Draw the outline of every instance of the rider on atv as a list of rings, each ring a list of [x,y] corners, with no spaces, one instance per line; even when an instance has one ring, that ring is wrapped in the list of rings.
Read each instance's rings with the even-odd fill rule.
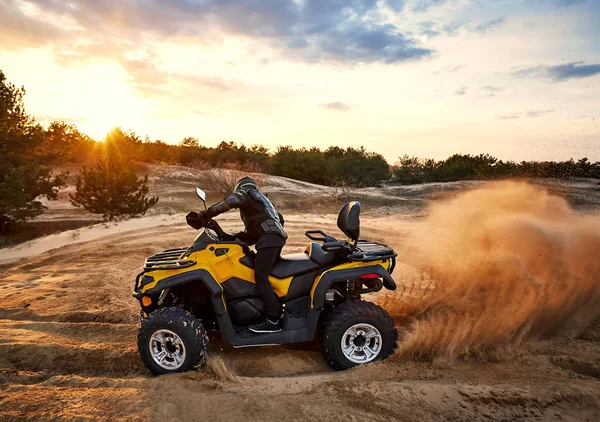
[[[269,281],[269,275],[285,244],[288,236],[283,227],[283,218],[266,196],[260,192],[255,182],[249,177],[244,177],[238,181],[232,194],[205,210],[198,212],[190,212],[187,216],[188,224],[197,229],[201,228],[212,218],[233,208],[239,209],[241,218],[245,226],[245,231],[234,235],[228,235],[226,240],[238,239],[256,248],[255,275],[256,286],[261,299],[266,306],[267,318],[264,322],[249,326],[250,330],[256,333],[271,333],[281,331],[281,304]]]

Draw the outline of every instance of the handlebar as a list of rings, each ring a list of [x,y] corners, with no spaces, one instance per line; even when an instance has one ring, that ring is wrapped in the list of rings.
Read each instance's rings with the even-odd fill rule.
[[[197,230],[199,230],[204,227],[212,230],[216,232],[219,240],[223,240],[225,233],[217,222],[213,218],[207,221],[203,221],[203,219],[199,218],[199,214],[196,212],[189,212],[186,217],[186,222],[192,227]]]
[[[219,240],[223,240],[224,236],[225,233],[221,227],[218,223],[218,222],[213,219],[211,219],[203,226],[205,227],[212,230],[216,233]]]

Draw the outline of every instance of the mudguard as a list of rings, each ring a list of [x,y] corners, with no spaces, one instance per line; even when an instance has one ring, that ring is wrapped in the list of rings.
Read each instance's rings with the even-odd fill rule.
[[[160,279],[157,283],[142,285],[141,289],[141,293],[150,295],[159,293],[165,289],[193,282],[202,282],[208,289],[211,293],[211,298],[216,316],[220,316],[226,314],[226,305],[223,294],[223,290],[221,286],[207,270],[203,269],[194,269],[184,272]]]
[[[343,266],[336,267],[324,272],[321,276],[316,279],[311,292],[311,307],[314,309],[319,309],[323,307],[325,300],[325,296],[331,285],[336,282],[355,279],[359,278],[363,275],[370,274],[376,274],[383,279],[383,285],[389,290],[396,290],[396,284],[389,273],[384,263],[367,265],[357,265],[347,268],[339,268]]]

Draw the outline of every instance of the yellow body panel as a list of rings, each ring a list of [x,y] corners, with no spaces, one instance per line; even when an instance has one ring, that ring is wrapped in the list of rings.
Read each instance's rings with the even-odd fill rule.
[[[192,253],[187,259],[193,260],[197,262],[194,266],[175,270],[156,270],[149,273],[154,279],[154,281],[143,286],[141,292],[144,293],[156,286],[162,279],[193,270],[199,269],[203,269],[209,272],[222,288],[221,284],[232,278],[236,278],[255,283],[254,274],[254,270],[246,266],[238,261],[245,256],[241,246],[237,244],[216,244],[214,245],[209,245],[206,249]],[[311,308],[313,305],[315,291],[323,276],[333,271],[377,265],[381,266],[387,270],[390,264],[390,260],[381,260],[383,261],[365,262],[348,262],[329,269],[325,271],[315,279],[310,293],[311,301]],[[293,277],[282,279],[269,276],[269,279],[275,293],[280,297],[286,296],[289,290]],[[230,250],[226,254],[217,257],[214,252],[215,248],[226,248]],[[223,294],[223,304],[226,305],[225,300]],[[307,249],[310,253],[310,243]],[[212,251],[210,249],[214,247]]]
[[[173,270],[156,270],[149,273],[155,280],[142,288],[142,294],[156,286],[162,279],[193,270],[199,269],[203,269],[209,272],[220,285],[230,279],[234,277],[254,283],[254,270],[240,263],[239,260],[245,256],[242,247],[236,244],[218,244],[214,245],[209,245],[206,249],[192,253],[187,259],[193,260],[198,263],[191,267]],[[287,295],[293,276],[281,280],[269,275],[269,279],[274,291],[279,297],[283,297]],[[216,256],[214,252],[209,249],[212,247],[229,249],[226,255]]]
[[[323,276],[330,272],[340,270],[348,269],[357,268],[376,265],[381,265],[386,271],[390,265],[390,260],[381,260],[383,261],[363,262],[348,262],[334,267],[330,269],[325,271],[316,278],[314,282],[310,293],[311,301],[311,307],[314,307],[314,294],[317,287]]]

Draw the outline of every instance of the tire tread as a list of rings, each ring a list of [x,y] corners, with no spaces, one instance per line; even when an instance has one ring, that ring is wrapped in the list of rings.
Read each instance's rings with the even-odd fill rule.
[[[333,370],[344,370],[358,365],[351,362],[344,358],[347,362],[341,361],[336,357],[335,352],[339,338],[344,333],[340,333],[341,329],[352,319],[367,319],[379,321],[386,327],[381,333],[384,341],[383,348],[377,357],[376,361],[385,359],[392,354],[397,345],[398,334],[393,320],[389,314],[380,306],[368,301],[350,301],[342,304],[336,307],[324,320],[321,338],[321,350],[326,361]]]
[[[199,320],[191,313],[181,308],[173,307],[168,307],[164,308],[160,308],[150,313],[141,323],[137,338],[138,342],[138,349],[145,366],[155,375],[188,371],[201,364],[205,363],[206,356],[208,352],[208,338],[205,329]],[[148,342],[152,334],[159,326],[166,329],[174,329],[181,332],[176,333],[183,339],[186,349],[186,361],[181,367],[174,371],[167,370],[157,365],[149,354],[148,347]]]

